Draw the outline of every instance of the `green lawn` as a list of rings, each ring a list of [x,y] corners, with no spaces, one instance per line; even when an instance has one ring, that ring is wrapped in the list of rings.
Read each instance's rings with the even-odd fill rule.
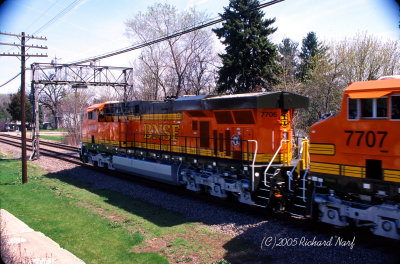
[[[40,135],[40,138],[46,140],[50,140],[59,142],[63,142],[64,140],[64,136],[60,136],[48,135]]]
[[[47,174],[41,168],[28,164],[28,184],[21,185],[20,161],[8,157],[0,156],[0,202],[1,208],[5,209],[26,223],[32,228],[45,234],[87,263],[146,263],[191,262],[210,263],[220,260],[227,254],[238,256],[245,255],[252,251],[246,242],[240,241],[232,241],[229,236],[216,233],[201,223],[191,222],[179,215],[154,206],[111,191],[95,189],[92,185],[72,179],[67,175],[74,170],[62,174]],[[235,246],[226,248],[226,244]]]
[[[67,129],[61,128],[59,129],[42,129],[39,131],[44,132],[67,132]]]

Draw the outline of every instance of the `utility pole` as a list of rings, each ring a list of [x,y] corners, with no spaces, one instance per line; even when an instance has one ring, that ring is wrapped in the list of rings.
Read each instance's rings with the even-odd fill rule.
[[[22,162],[22,183],[24,184],[28,182],[27,177],[27,167],[26,144],[26,122],[25,103],[26,99],[25,88],[25,65],[26,57],[47,57],[47,54],[43,55],[44,54],[35,54],[37,55],[30,54],[26,54],[27,49],[33,48],[46,49],[48,48],[46,47],[35,45],[26,45],[26,41],[30,39],[43,40],[48,40],[42,37],[37,37],[26,35],[25,36],[25,32],[22,32],[21,35],[17,34],[4,33],[0,32],[0,35],[5,35],[9,36],[16,37],[21,40],[21,44],[12,43],[0,43],[0,45],[5,45],[19,47],[21,52],[20,54],[8,53],[4,53],[0,54],[0,56],[13,56],[20,57],[21,63],[21,127],[22,132],[21,137],[21,146],[22,152],[21,156]]]

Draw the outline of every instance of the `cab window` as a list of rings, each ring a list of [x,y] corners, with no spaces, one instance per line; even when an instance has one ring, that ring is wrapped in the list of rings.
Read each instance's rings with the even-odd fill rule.
[[[396,96],[391,96],[391,119],[398,120],[400,120],[400,95],[394,95]]]
[[[93,111],[88,112],[88,120],[97,120],[97,111],[95,110]]]
[[[387,118],[388,113],[387,108],[387,101],[388,101],[387,97],[383,97],[381,98],[375,98],[361,99],[361,117],[364,118],[374,118],[378,119]]]
[[[358,99],[354,99],[348,98],[348,120],[356,120],[358,119],[359,107],[359,101]]]

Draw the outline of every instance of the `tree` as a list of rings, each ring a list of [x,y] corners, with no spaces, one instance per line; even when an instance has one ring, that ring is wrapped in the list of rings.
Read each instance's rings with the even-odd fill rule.
[[[358,81],[374,80],[382,76],[400,74],[400,49],[399,42],[390,40],[385,41],[370,35],[364,34],[358,34],[352,38],[347,38],[337,44],[338,54],[342,61],[342,68],[344,81],[347,83]]]
[[[271,90],[272,86],[277,83],[276,75],[279,71],[279,67],[276,61],[277,57],[277,51],[275,45],[270,42],[268,37],[278,29],[271,27],[276,19],[263,19],[263,12],[258,9],[259,0],[230,0],[229,6],[224,8],[224,13],[219,15],[227,21],[222,23],[222,27],[213,30],[221,41],[225,46],[226,54],[220,54],[222,61],[222,66],[218,70],[219,78],[217,82],[218,86],[217,91],[220,93],[240,93],[267,90]]]
[[[0,120],[7,120],[11,118],[11,116],[9,112],[7,110],[8,105],[10,101],[10,97],[7,95],[6,94],[2,95],[0,93]]]
[[[212,69],[214,63],[213,56],[207,56],[203,53],[213,49],[212,32],[206,29],[202,29],[149,46],[141,50],[141,54],[136,62],[135,83],[139,90],[139,94],[143,95],[145,99],[162,99],[169,95],[177,96],[184,93],[192,92],[193,80],[201,80],[200,84],[206,86],[213,85],[208,78],[206,83],[205,73]],[[180,12],[173,6],[166,4],[156,4],[149,7],[146,13],[138,13],[134,18],[127,21],[126,26],[127,35],[136,41],[147,42],[180,31],[184,28],[190,28],[208,19],[206,15],[193,9],[184,12]],[[198,76],[194,76],[197,72]]]
[[[301,51],[299,55],[301,60],[299,76],[300,80],[304,82],[309,79],[309,72],[313,70],[315,66],[315,56],[323,57],[327,50],[327,47],[323,46],[321,42],[319,42],[315,33],[310,31],[304,39],[303,37]]]
[[[299,65],[298,52],[297,47],[298,49],[298,43],[288,38],[283,39],[281,44],[279,44],[278,50],[280,55],[279,62],[281,69],[279,76],[279,85],[277,86],[277,90],[282,90],[286,91],[297,92],[299,84],[297,76],[298,76]]]
[[[340,110],[343,92],[343,88],[346,86],[343,81],[341,68],[342,64],[342,60],[338,55],[338,50],[332,45],[326,52],[315,55],[310,62],[313,67],[308,72],[308,79],[306,83],[302,85],[303,94],[310,98],[310,106],[307,110],[301,111],[298,120],[301,120],[301,124],[297,124],[297,127],[308,132],[308,128],[319,120],[327,116],[338,113]]]
[[[85,112],[91,101],[93,94],[89,89],[78,89],[68,88],[67,93],[64,99],[61,107],[63,115],[63,120],[64,126],[67,130],[67,140],[69,144],[76,145],[81,141],[81,126]],[[101,103],[106,102],[102,101]]]
[[[8,113],[11,115],[11,119],[15,121],[20,120],[21,120],[21,92],[20,90],[15,94],[10,95],[10,101],[7,108]],[[26,122],[31,123],[32,121],[32,108],[31,104],[28,99],[28,95],[25,98],[25,108]]]
[[[59,127],[60,117],[60,108],[62,104],[63,99],[66,94],[66,90],[64,85],[45,85],[39,88],[39,103],[50,111],[52,116],[55,123],[56,129]]]

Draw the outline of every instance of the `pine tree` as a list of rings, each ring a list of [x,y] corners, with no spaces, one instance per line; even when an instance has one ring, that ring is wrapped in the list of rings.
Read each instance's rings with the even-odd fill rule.
[[[299,53],[297,48],[299,44],[288,38],[284,38],[281,43],[278,47],[279,54],[280,56],[279,61],[281,69],[281,73],[279,76],[280,83],[277,88],[281,90],[296,92],[297,84],[297,79],[299,66],[298,53]]]
[[[309,32],[305,38],[303,38],[302,43],[301,51],[299,55],[301,60],[299,77],[302,82],[308,81],[309,77],[309,72],[314,69],[315,60],[314,60],[317,55],[321,56],[325,55],[328,48],[324,46],[320,41],[319,43],[315,32]]]
[[[12,120],[16,121],[17,120],[21,120],[21,90],[18,90],[17,94],[10,95],[10,102],[8,105],[7,110],[11,116]],[[32,122],[32,107],[26,95],[25,102],[25,108],[26,122]]]
[[[226,20],[223,24],[221,28],[213,30],[221,41],[225,46],[226,53],[220,55],[223,64],[218,71],[219,75],[217,92],[222,93],[240,93],[267,90],[271,90],[271,87],[278,82],[276,76],[279,71],[279,66],[277,63],[277,49],[268,39],[269,35],[273,34],[277,29],[269,26],[275,22],[275,19],[263,19],[263,12],[258,9],[259,0],[230,0],[229,6],[224,8],[225,12],[219,15]]]

